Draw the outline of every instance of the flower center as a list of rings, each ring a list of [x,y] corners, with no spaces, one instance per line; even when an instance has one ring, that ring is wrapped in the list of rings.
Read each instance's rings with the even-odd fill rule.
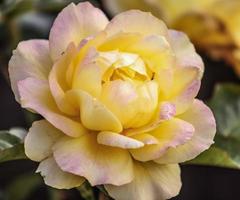
[[[103,82],[111,81],[120,79],[121,80],[130,80],[134,79],[142,81],[150,79],[148,77],[147,69],[144,62],[143,61],[137,54],[122,52],[116,51],[112,51],[110,52],[100,52],[100,58],[106,61],[109,67],[110,66],[105,72],[103,76]]]

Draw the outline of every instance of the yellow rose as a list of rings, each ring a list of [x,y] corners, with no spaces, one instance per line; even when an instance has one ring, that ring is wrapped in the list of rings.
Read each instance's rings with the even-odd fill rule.
[[[32,40],[21,42],[14,52],[9,64],[9,72],[12,86],[16,99],[23,107],[40,114],[44,119],[33,123],[25,140],[25,152],[29,158],[40,163],[37,171],[43,176],[46,184],[59,189],[77,187],[87,180],[93,185],[103,185],[110,195],[117,200],[143,200],[168,199],[178,194],[181,187],[179,163],[193,158],[206,149],[212,144],[215,131],[215,120],[209,108],[200,101],[195,98],[198,92],[203,71],[203,63],[187,37],[183,33],[167,29],[164,23],[150,14],[136,10],[125,12],[116,16],[109,22],[101,10],[94,8],[90,3],[81,3],[77,5],[70,4],[57,17],[50,32],[49,40]]]
[[[176,0],[142,0],[126,1],[118,0],[114,1],[110,0],[104,0],[105,7],[112,15],[130,9],[142,9],[143,6],[145,11],[150,11],[160,18],[161,18],[172,28],[186,32],[193,42],[201,51],[205,52],[215,59],[224,59],[230,64],[234,66],[235,71],[240,75],[240,29],[239,31],[240,23],[240,11],[239,13],[240,4],[240,0],[184,0],[180,1]]]

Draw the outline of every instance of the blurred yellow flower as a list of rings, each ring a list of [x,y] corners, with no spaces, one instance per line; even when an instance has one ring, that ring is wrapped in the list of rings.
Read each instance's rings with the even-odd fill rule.
[[[124,1],[118,0],[114,1],[108,0],[104,0],[105,6],[112,15],[130,9],[142,9],[146,11],[150,11],[167,23],[169,27],[186,32],[196,46],[201,50],[215,59],[222,59],[234,66],[236,73],[240,74],[240,4],[240,0],[184,0],[180,1],[176,0],[136,0],[129,4],[133,1]]]
[[[67,189],[79,186],[87,179],[91,185],[104,185],[110,196],[118,200],[143,200],[168,199],[178,194],[181,187],[179,163],[194,158],[212,144],[216,129],[213,115],[209,108],[202,102],[196,99],[204,69],[203,62],[185,34],[172,30],[168,30],[164,23],[149,13],[136,10],[124,12],[116,16],[109,22],[102,11],[87,3],[68,5],[57,17],[50,32],[49,40],[31,40],[21,42],[14,52],[9,64],[9,72],[12,86],[16,99],[23,107],[42,115],[45,119],[33,123],[25,140],[25,152],[29,158],[40,163],[38,170],[44,178],[46,184],[61,189]]]

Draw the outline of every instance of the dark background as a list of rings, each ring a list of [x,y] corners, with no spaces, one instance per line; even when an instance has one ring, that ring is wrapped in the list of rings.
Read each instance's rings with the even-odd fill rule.
[[[22,110],[15,100],[10,88],[7,76],[7,63],[11,54],[11,51],[16,45],[19,40],[33,38],[47,38],[52,22],[58,11],[63,5],[53,8],[42,7],[35,13],[31,19],[28,17],[24,20],[16,24],[19,36],[14,38],[11,27],[7,24],[15,17],[11,12],[4,22],[0,23],[0,110],[0,130],[6,130],[15,126],[29,128],[32,117],[28,112]],[[240,171],[231,169],[218,168],[214,167],[200,166],[182,165],[182,178],[183,186],[180,195],[173,200],[236,200],[240,199]],[[4,197],[9,196],[11,185],[17,180],[24,176],[36,177],[37,186],[31,189],[30,193],[22,200],[41,200],[45,199],[66,200],[70,200],[81,199],[78,190],[60,191],[52,189],[44,185],[42,180],[39,175],[34,173],[38,164],[28,160],[19,160],[0,164],[0,200],[7,199]],[[201,52],[200,53],[203,57],[205,64],[205,71],[199,96],[200,99],[207,101],[212,94],[214,86],[219,83],[226,82],[232,82],[239,83],[239,79],[234,73],[231,67],[222,62],[215,62],[211,60]],[[35,182],[28,181],[22,178],[22,183],[17,189],[21,192]],[[9,200],[16,200],[10,195]],[[96,2],[98,6],[101,6],[101,2]]]

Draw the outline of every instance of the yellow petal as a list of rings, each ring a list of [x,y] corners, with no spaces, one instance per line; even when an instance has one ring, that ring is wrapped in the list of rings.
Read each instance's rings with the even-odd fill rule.
[[[151,162],[145,163],[137,163],[137,161],[134,165],[134,169],[135,175],[134,180],[130,183],[121,186],[105,185],[105,188],[110,196],[117,200],[161,200],[169,199],[175,196],[180,192],[181,184],[180,169],[178,165],[159,165],[155,163]]]
[[[161,156],[166,152],[168,148],[172,147],[175,148],[175,147],[185,143],[191,138],[194,132],[194,127],[189,123],[179,119],[174,119],[173,117],[173,119],[166,121],[162,122],[157,128],[147,133],[147,134],[151,135],[157,139],[159,143],[150,145],[145,145],[144,147],[137,149],[131,149],[130,151],[133,157],[137,160],[143,161],[147,161],[159,158]]]
[[[90,182],[92,186],[96,185],[107,184],[120,185],[128,183],[132,181],[133,177],[133,165],[131,156],[127,150],[103,145],[97,143],[96,134],[94,133],[90,133],[78,138],[73,139],[68,137],[62,139],[61,141],[57,142],[53,149],[54,149],[54,157],[57,163],[62,170],[84,177]]]
[[[24,142],[25,154],[32,160],[37,161],[41,161],[46,158],[52,154],[52,147],[59,137],[64,135],[62,132],[54,127],[49,123],[45,120],[40,120],[42,121],[35,121],[32,125],[32,126],[29,130]]]
[[[80,109],[80,113],[81,119],[82,122],[85,127],[91,130],[106,131],[121,132],[122,130],[122,126],[120,122],[116,116],[99,101],[98,100],[87,93],[81,90],[73,90],[68,93],[69,99],[73,100],[75,105],[79,105]]]
[[[109,37],[114,35],[120,32],[131,33],[139,33],[145,35],[154,34],[158,35],[167,36],[167,29],[166,25],[162,21],[155,17],[150,13],[143,12],[138,10],[130,10],[117,15],[112,19],[105,29],[106,32]]]
[[[17,47],[13,52],[13,56],[11,58],[9,62],[9,73],[11,84],[12,89],[15,95],[16,100],[20,103],[20,98],[18,89],[17,85],[19,81],[23,80],[29,77],[32,77],[38,79],[42,79],[47,80],[48,78],[49,73],[52,66],[52,63],[49,52],[49,44],[47,40],[27,40],[29,41],[24,41],[19,43]]]
[[[139,141],[123,135],[117,133],[104,131],[105,132],[100,132],[97,136],[97,140],[99,144],[107,145],[108,146],[117,147],[125,149],[132,149],[139,148],[145,145],[143,143]]]
[[[71,43],[66,51],[64,55],[61,56],[59,60],[55,63],[49,75],[49,84],[51,92],[53,96],[60,111],[64,113],[69,115],[76,116],[79,114],[78,110],[73,108],[70,103],[66,100],[65,92],[70,89],[70,87],[66,81],[66,77],[65,75],[68,68],[73,58],[77,54],[77,50],[74,44],[72,43]]]
[[[147,145],[158,144],[159,144],[159,140],[155,137],[150,134],[144,133],[140,133],[142,134],[137,134],[130,137],[133,138],[142,142]]]
[[[69,117],[60,112],[51,94],[48,83],[47,81],[39,80],[32,78],[28,78],[24,80],[19,82],[18,85],[19,90],[21,99],[21,104],[23,108],[27,108],[35,111],[41,115],[54,126],[62,131],[66,134],[73,137],[78,137],[81,135],[86,133],[86,130],[82,125],[79,120]]]
[[[118,117],[124,127],[124,128],[128,128],[139,127],[148,123],[151,119],[157,106],[158,96],[158,91],[157,84],[153,81],[149,81],[138,86],[133,83],[129,81],[116,80],[104,84],[102,93],[101,97],[101,101]],[[127,112],[123,112],[123,110],[127,110]]]
[[[213,139],[215,135],[216,131],[216,123],[213,115],[210,109],[202,102],[198,100],[195,100],[194,102],[188,110],[184,113],[179,116],[178,117],[190,123],[194,126],[195,130],[193,135],[191,139],[184,144],[180,145],[175,148],[171,148],[162,156],[158,159],[155,161],[161,164],[170,163],[175,163],[184,162],[192,159],[198,155],[205,150],[209,148],[212,143],[213,145]]]
[[[43,176],[45,184],[58,189],[69,189],[77,187],[79,187],[85,180],[83,177],[74,175],[70,173],[62,171],[56,163],[56,162],[53,157],[49,157],[40,163],[36,172],[38,172]]]
[[[94,35],[104,29],[107,24],[108,24],[108,20],[103,12],[99,9],[94,7],[88,2],[83,2],[85,3],[80,3],[76,5],[72,3],[63,9],[59,14],[55,20],[50,32],[50,36],[49,36],[51,56],[53,60],[56,60],[66,49],[70,42],[74,42],[77,47],[82,40],[90,36]]]

